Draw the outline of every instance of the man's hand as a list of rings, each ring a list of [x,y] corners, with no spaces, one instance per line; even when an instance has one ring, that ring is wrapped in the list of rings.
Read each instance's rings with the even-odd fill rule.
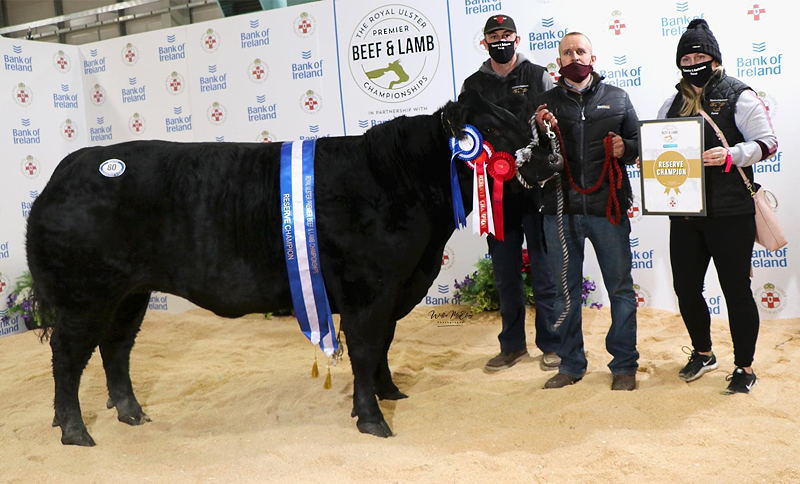
[[[608,135],[612,136],[612,153],[613,157],[617,158],[621,158],[625,151],[625,146],[622,138],[617,134],[613,132],[609,132]]]
[[[555,126],[557,124],[557,120],[553,114],[548,110],[546,104],[542,104],[537,107],[535,114],[535,120],[537,124],[542,130],[546,129],[543,121],[547,121],[551,126]]]

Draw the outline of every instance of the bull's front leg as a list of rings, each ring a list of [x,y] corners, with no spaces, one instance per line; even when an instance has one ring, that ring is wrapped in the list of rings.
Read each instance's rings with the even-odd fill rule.
[[[346,335],[348,342],[347,346],[354,377],[353,414],[358,418],[357,427],[361,432],[383,437],[390,437],[392,433],[381,412],[375,395],[376,383],[376,374],[381,361],[385,356],[383,338],[369,337],[377,333],[372,327],[370,332],[361,331],[365,325],[353,325]]]

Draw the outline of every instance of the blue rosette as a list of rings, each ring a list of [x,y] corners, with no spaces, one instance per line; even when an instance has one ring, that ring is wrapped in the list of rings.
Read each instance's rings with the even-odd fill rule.
[[[472,168],[474,164],[469,163],[479,156],[483,149],[483,139],[481,134],[475,126],[467,124],[462,128],[462,137],[458,139],[452,136],[449,140],[449,145],[452,153],[451,157],[450,166],[451,189],[455,227],[458,229],[466,227],[466,217],[463,204],[463,200],[458,179],[455,162],[456,158],[463,160]]]

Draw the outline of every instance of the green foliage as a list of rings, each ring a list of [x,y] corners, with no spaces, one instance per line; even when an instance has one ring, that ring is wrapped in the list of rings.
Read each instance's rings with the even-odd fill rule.
[[[476,265],[476,271],[465,277],[463,281],[455,281],[455,289],[454,300],[458,303],[468,305],[474,312],[485,311],[494,311],[499,309],[499,297],[496,288],[491,258],[481,258]],[[534,295],[533,291],[530,261],[527,250],[523,250],[521,264],[521,270],[526,304],[534,306]],[[599,309],[602,305],[589,299],[590,294],[595,291],[596,287],[589,277],[584,277],[582,288],[582,297],[583,305]]]

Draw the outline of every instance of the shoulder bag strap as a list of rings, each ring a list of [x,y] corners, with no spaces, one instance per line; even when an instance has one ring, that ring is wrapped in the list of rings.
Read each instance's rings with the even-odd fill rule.
[[[726,149],[730,149],[729,145],[724,134],[710,116],[702,109],[700,109],[699,113],[709,124],[715,132],[718,138]],[[738,170],[751,196],[755,196],[755,192],[750,181],[745,174],[741,167],[737,166],[737,170]]]

